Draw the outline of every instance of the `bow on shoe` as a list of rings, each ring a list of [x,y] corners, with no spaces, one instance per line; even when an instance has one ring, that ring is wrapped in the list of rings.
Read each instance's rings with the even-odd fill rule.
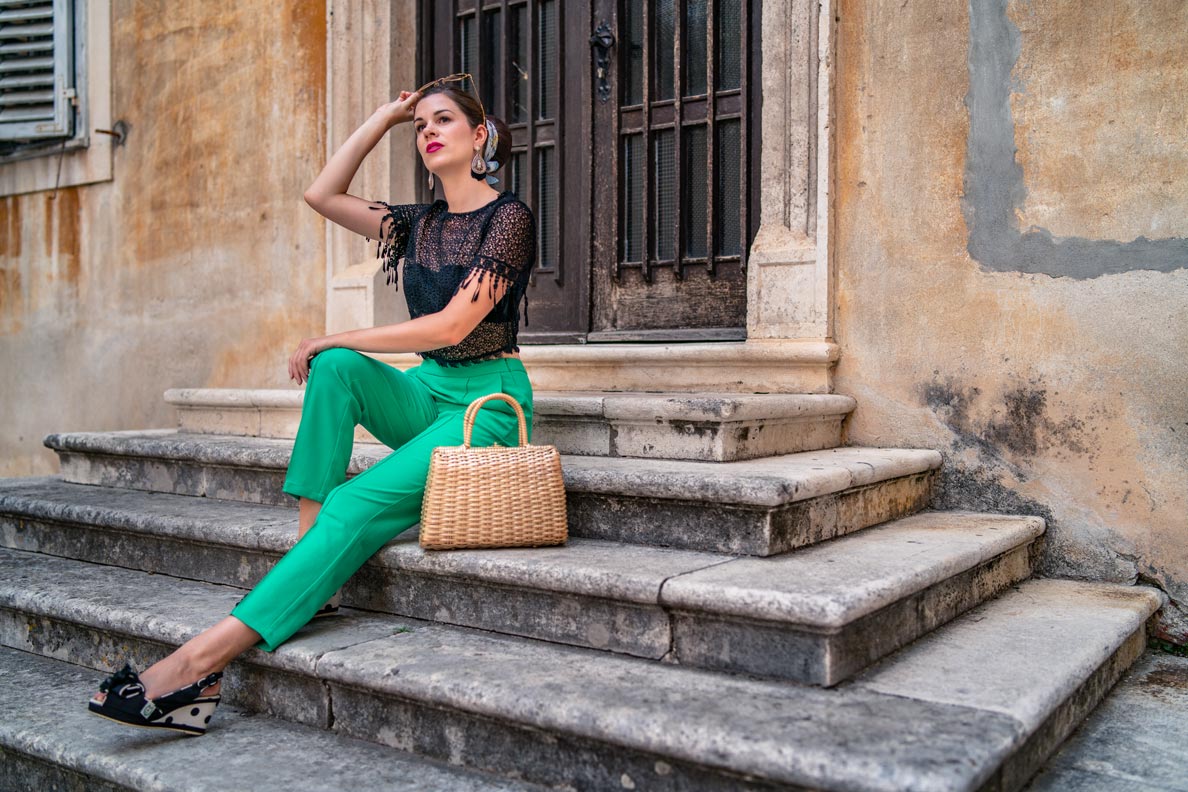
[[[162,711],[156,704],[145,697],[145,689],[136,672],[127,661],[123,668],[100,683],[100,691],[109,697],[113,695],[125,700],[140,699],[143,704],[138,711],[141,717],[148,721],[153,721],[161,715]],[[112,706],[105,701],[106,706],[109,710]]]
[[[137,672],[133,670],[129,663],[125,663],[123,668],[100,683],[99,690],[106,694],[113,693],[121,698],[128,699],[144,694],[144,687],[139,678]]]

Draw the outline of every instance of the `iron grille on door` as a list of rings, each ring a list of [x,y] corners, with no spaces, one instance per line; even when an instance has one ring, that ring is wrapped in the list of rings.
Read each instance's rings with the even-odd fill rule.
[[[512,188],[537,214],[539,259],[529,286],[531,325],[520,330],[527,343],[633,340],[731,340],[746,337],[746,249],[757,228],[757,188],[748,172],[758,153],[758,127],[751,122],[760,101],[754,78],[759,68],[756,0],[426,0],[422,20],[422,80],[456,71],[473,73],[485,106],[508,123],[513,133],[513,156],[498,188]],[[595,60],[609,55],[600,74]]]
[[[608,100],[595,102],[595,156],[607,166],[594,171],[593,210],[596,254],[593,267],[591,341],[745,340],[747,305],[746,251],[757,229],[757,182],[749,175],[759,147],[757,113],[759,98],[755,77],[760,69],[758,0],[593,0],[595,30],[607,26],[614,34]]]
[[[560,0],[503,0],[480,3],[475,0],[459,0],[452,4],[453,70],[474,74],[480,98],[489,112],[502,118],[512,131],[513,142],[512,157],[506,172],[496,174],[501,180],[496,189],[510,189],[534,209],[538,224],[538,273],[554,273],[558,265],[558,227],[563,208],[558,191],[558,88],[559,28],[564,22]]]
[[[685,264],[704,264],[712,278],[719,262],[736,262],[745,273],[744,229],[748,228],[747,126],[749,121],[747,59],[750,3],[733,0],[651,0],[625,0],[621,5],[619,149],[621,201],[618,234],[620,248],[613,274],[617,281],[624,267],[641,268],[646,282],[652,282],[651,266],[672,266],[675,279],[682,280]]]
[[[589,83],[580,77],[589,65],[586,25],[589,17],[589,0],[427,0],[422,7],[422,81],[457,71],[472,73],[487,111],[505,120],[513,133],[512,157],[504,170],[497,173],[496,189],[510,189],[533,210],[537,223],[537,262],[529,281],[527,317],[519,333],[520,343],[566,343],[584,340],[590,325],[590,168]]]

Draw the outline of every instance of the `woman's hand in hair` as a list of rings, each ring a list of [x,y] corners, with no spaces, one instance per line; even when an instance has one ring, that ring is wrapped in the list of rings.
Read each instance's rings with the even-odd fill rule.
[[[389,128],[398,124],[412,121],[414,116],[414,108],[421,95],[414,92],[401,91],[397,100],[380,106],[375,112],[375,115],[382,117]]]

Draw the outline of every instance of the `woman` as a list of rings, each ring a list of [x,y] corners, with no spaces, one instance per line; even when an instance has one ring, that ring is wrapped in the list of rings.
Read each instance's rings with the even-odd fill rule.
[[[530,431],[532,424],[532,388],[517,352],[518,308],[535,262],[535,217],[509,190],[495,191],[492,174],[510,158],[511,135],[503,121],[487,117],[481,104],[457,82],[471,75],[450,75],[378,108],[335,154],[305,194],[305,200],[323,216],[370,239],[377,238],[390,283],[395,277],[397,260],[405,257],[405,293],[412,319],[398,324],[357,330],[302,341],[288,363],[290,378],[307,385],[301,420],[283,490],[299,500],[299,540],[227,616],[139,675],[128,665],[104,681],[88,709],[126,724],[173,729],[191,735],[203,734],[218,703],[221,672],[234,658],[252,646],[272,652],[314,616],[336,611],[336,591],[376,550],[418,521],[432,448],[462,443],[464,409],[475,399],[492,392],[507,392],[521,404]],[[367,201],[345,193],[361,161],[393,125],[413,122],[418,150],[432,181],[439,179],[446,197],[431,204],[394,205]],[[474,446],[518,444],[518,422],[511,405],[492,399],[479,412],[470,437]],[[349,481],[345,480],[355,424],[362,424],[395,452]],[[360,352],[418,352],[422,364],[402,372]]]

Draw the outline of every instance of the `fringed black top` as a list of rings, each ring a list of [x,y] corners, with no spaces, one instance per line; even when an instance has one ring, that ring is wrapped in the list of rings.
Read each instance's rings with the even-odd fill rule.
[[[497,283],[507,283],[507,292],[462,343],[416,354],[449,366],[498,357],[503,353],[518,351],[519,302],[524,301],[524,318],[527,326],[527,284],[536,260],[536,223],[531,209],[507,189],[492,202],[471,212],[449,213],[447,201],[440,199],[431,204],[392,205],[378,200],[371,209],[388,209],[381,222],[378,256],[383,258],[389,284],[398,284],[397,265],[404,258],[404,290],[410,317],[415,318],[442,310],[458,292],[476,278],[480,284],[486,276],[493,299]]]

